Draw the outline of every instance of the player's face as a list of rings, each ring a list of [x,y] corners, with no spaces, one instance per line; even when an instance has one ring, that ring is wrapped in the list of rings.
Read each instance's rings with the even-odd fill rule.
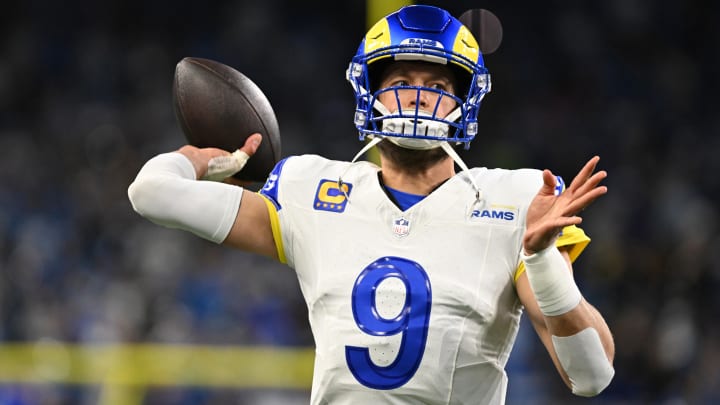
[[[453,94],[455,90],[455,78],[450,69],[443,65],[417,62],[396,62],[387,67],[379,87],[384,88],[395,86],[421,86],[441,90]],[[443,118],[447,116],[456,106],[456,102],[448,97],[441,97],[439,93],[428,91],[421,91],[418,97],[418,90],[412,89],[404,90],[382,92],[377,99],[394,114],[399,110],[414,109],[419,105],[419,109],[428,113],[432,113],[438,103],[437,116]]]

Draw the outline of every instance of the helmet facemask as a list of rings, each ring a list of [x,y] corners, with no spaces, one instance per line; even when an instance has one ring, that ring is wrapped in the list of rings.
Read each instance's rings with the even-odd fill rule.
[[[378,121],[372,125],[380,128],[380,135],[386,136],[388,140],[400,146],[412,149],[424,150],[438,147],[441,142],[457,135],[463,129],[457,121],[461,113],[461,106],[456,107],[449,115],[441,116],[438,109],[444,99],[452,99],[457,106],[461,102],[459,98],[445,91],[417,86],[392,86],[377,91],[374,95],[373,109],[381,114],[373,116],[371,120]],[[416,101],[414,107],[399,109],[393,113],[389,111],[385,105],[380,102],[378,98],[384,93],[390,93],[396,101],[396,105],[400,105],[399,91],[406,91],[415,92]],[[420,102],[421,92],[429,92],[438,93],[434,106],[424,109]]]

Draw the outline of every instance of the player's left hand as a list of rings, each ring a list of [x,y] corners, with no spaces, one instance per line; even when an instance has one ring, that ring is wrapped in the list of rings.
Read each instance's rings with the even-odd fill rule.
[[[567,226],[581,224],[582,218],[577,215],[599,197],[607,192],[607,187],[598,185],[608,174],[603,170],[593,173],[600,158],[596,156],[588,161],[575,177],[569,187],[557,197],[555,193],[556,178],[549,169],[543,170],[543,185],[529,206],[526,221],[526,230],[523,240],[523,246],[526,254],[529,255],[544,249],[553,244],[563,228]]]

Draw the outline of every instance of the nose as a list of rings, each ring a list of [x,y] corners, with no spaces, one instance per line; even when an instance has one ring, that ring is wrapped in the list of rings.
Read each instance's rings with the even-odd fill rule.
[[[420,90],[409,90],[408,92],[406,106],[412,108],[427,109],[430,104],[430,100],[428,92]]]

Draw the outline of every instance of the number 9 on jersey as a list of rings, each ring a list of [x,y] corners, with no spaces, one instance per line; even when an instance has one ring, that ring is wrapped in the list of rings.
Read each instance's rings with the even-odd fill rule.
[[[424,353],[427,337],[432,298],[430,282],[426,272],[418,263],[404,258],[388,256],[380,258],[366,267],[357,278],[352,293],[352,309],[355,322],[361,331],[372,336],[384,337],[402,334],[396,358],[388,366],[380,366],[374,363],[367,347],[346,346],[345,351],[347,364],[354,377],[362,384],[370,388],[386,390],[397,388],[407,383],[413,376],[418,368]],[[395,318],[384,318],[377,307],[376,294],[378,286],[389,278],[398,278],[405,287],[405,304]]]

